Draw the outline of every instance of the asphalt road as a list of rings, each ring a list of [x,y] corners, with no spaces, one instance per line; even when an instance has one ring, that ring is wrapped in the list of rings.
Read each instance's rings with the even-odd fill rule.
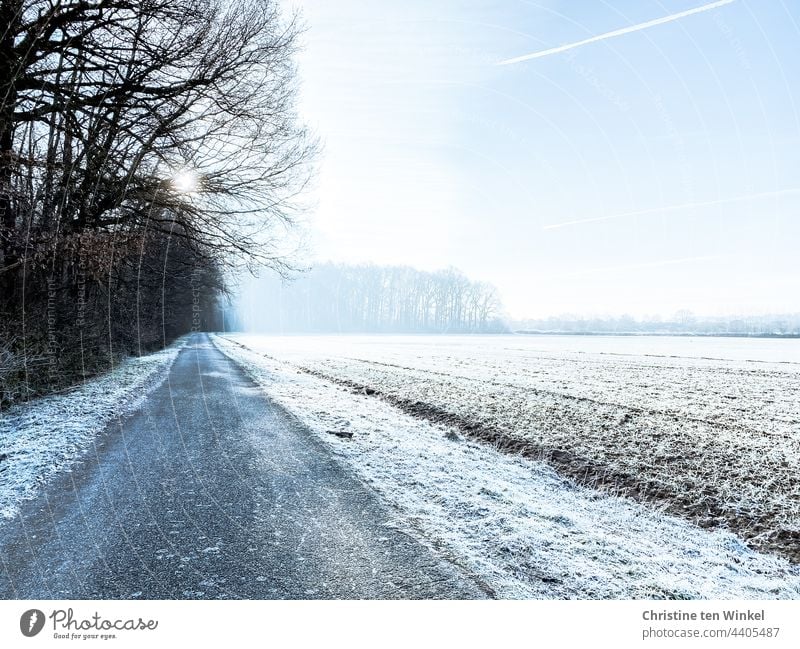
[[[407,535],[387,524],[393,516],[374,494],[347,471],[308,430],[263,395],[249,379],[202,334],[195,334],[191,345],[181,351],[163,385],[151,393],[142,409],[99,434],[95,447],[74,470],[51,481],[37,498],[24,504],[18,517],[0,525],[0,599],[155,599],[474,598],[487,596],[465,573]]]

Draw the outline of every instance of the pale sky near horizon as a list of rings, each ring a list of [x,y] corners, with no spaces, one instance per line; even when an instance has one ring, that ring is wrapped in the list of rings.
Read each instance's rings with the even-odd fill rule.
[[[800,312],[800,274],[797,269],[800,217],[800,2],[737,0],[727,3],[692,0],[525,1],[521,0],[292,0],[302,11],[307,28],[298,61],[302,85],[299,112],[324,143],[308,224],[314,259],[410,265],[430,270],[455,265],[471,277],[496,284],[511,317],[537,317],[567,313],[601,315],[669,315],[682,308],[701,314]],[[498,62],[563,46],[711,4],[708,10],[513,64],[498,66]]]

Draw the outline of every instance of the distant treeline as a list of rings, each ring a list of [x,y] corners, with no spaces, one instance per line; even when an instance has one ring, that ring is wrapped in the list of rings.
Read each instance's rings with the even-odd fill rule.
[[[236,329],[266,332],[341,332],[476,333],[503,332],[509,330],[501,317],[502,306],[496,289],[487,283],[471,281],[456,269],[428,272],[400,266],[387,267],[370,265],[353,266],[328,263],[319,266],[292,282],[284,282],[277,278],[264,278],[254,281],[244,288],[235,314],[231,314],[229,326]]]
[[[640,319],[627,315],[615,318],[590,318],[567,315],[536,320],[532,319],[515,321],[511,325],[515,331],[537,333],[618,334],[666,334],[736,336],[787,336],[800,335],[800,314],[776,314],[761,316],[719,317],[704,317],[696,316],[688,311],[680,311],[670,318],[655,317]]]

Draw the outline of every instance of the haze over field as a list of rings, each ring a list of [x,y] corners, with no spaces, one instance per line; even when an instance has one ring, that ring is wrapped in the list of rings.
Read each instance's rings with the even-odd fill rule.
[[[684,308],[705,316],[800,312],[800,281],[794,265],[800,233],[800,187],[794,170],[800,167],[800,59],[796,56],[797,20],[788,2],[673,0],[622,0],[610,3],[545,0],[536,3],[409,0],[397,6],[356,1],[297,0],[308,26],[300,62],[302,82],[301,113],[325,143],[310,230],[317,260],[405,264],[427,270],[456,266],[471,278],[496,284],[512,318],[538,318],[567,313],[666,317]],[[536,53],[537,57],[502,66],[498,63]]]

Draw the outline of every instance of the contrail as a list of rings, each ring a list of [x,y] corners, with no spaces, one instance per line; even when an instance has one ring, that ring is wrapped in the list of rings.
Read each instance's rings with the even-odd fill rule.
[[[615,214],[570,221],[542,226],[544,230],[550,230],[589,223],[605,221],[634,216],[671,211],[748,201],[754,199],[800,193],[800,188],[791,188],[783,190],[764,192],[727,198],[706,201],[687,203]]]
[[[670,22],[698,13],[703,12],[733,3],[737,0],[719,0],[705,5],[660,18],[591,37],[587,39],[538,52],[509,59],[499,62],[498,65],[509,65],[562,52],[588,44],[642,30],[655,26]]]

